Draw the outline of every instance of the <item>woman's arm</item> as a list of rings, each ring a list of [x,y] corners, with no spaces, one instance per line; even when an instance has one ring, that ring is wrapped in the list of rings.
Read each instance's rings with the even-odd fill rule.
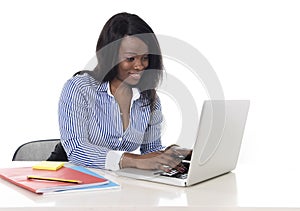
[[[78,82],[74,82],[71,78],[64,86],[61,95],[59,103],[59,125],[61,136],[61,141],[64,148],[68,157],[68,160],[75,164],[80,165],[97,168],[105,168],[106,155],[109,151],[107,148],[98,146],[93,144],[89,142],[88,127],[88,104],[85,98],[85,94],[83,90]]]
[[[172,145],[163,150],[164,148],[161,143],[161,129],[163,118],[161,110],[161,103],[158,97],[155,102],[148,127],[146,131],[145,131],[143,144],[140,146],[141,155],[134,154],[128,153],[124,153],[120,160],[120,168],[127,168],[129,167],[143,169],[159,169],[164,171],[168,171],[172,168],[176,168],[181,171],[184,170],[182,165],[180,165],[182,160],[186,158],[190,153],[191,155],[191,150],[181,148],[177,145]]]
[[[146,154],[140,155],[128,153],[124,153],[120,160],[120,168],[132,168],[147,169],[154,170],[156,169],[168,172],[169,171],[173,168],[176,168],[178,171],[183,172],[187,169],[181,164],[182,160],[184,160],[191,155],[192,151],[192,150],[182,148],[178,146],[172,146],[162,151],[153,152]]]

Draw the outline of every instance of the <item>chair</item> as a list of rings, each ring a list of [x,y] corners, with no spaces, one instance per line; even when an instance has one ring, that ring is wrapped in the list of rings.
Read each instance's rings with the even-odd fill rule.
[[[25,143],[18,147],[13,156],[12,161],[40,161],[47,160],[50,156],[56,145],[60,143],[60,139],[45,139],[47,140],[42,140],[32,141]]]

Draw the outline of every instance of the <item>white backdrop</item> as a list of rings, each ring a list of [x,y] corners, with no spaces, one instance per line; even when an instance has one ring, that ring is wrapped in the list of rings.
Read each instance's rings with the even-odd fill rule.
[[[251,99],[251,105],[239,162],[268,166],[296,166],[299,162],[299,139],[300,103],[299,94],[300,48],[300,3],[296,0],[258,0],[246,1],[236,0],[218,1],[214,0],[204,1],[148,1],[70,1],[9,0],[0,2],[0,21],[1,25],[0,42],[1,93],[0,114],[1,137],[0,146],[0,162],[10,161],[17,146],[25,142],[38,139],[59,138],[57,118],[57,104],[61,89],[65,81],[75,72],[82,69],[93,56],[98,36],[104,24],[113,14],[125,11],[138,14],[159,34],[172,36],[185,41],[197,48],[208,60],[218,75],[223,87],[226,99]],[[171,111],[177,110],[176,106],[170,105],[167,98],[163,103],[168,127],[163,141],[172,143],[174,132],[180,127],[173,122]],[[172,66],[167,63],[167,71],[172,71]],[[185,75],[185,69],[180,74]]]

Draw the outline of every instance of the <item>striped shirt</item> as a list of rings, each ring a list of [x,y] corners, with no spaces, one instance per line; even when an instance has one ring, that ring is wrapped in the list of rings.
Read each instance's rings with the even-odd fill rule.
[[[138,89],[132,88],[133,94],[130,109],[130,117],[129,124],[126,130],[124,131],[118,103],[110,91],[109,82],[98,83],[93,77],[86,73],[82,75],[77,75],[68,80],[65,84],[62,91],[59,102],[59,125],[61,137],[61,141],[70,162],[88,167],[116,170],[119,168],[119,159],[124,152],[132,152],[139,148],[142,155],[163,149],[161,142],[161,126],[162,120],[161,105],[158,97],[155,102],[151,113],[150,105],[146,105],[148,101],[139,94]]]

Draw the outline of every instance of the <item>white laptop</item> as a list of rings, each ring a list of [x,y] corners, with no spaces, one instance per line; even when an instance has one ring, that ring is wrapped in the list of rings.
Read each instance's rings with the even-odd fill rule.
[[[210,100],[204,101],[203,105],[197,133],[195,136],[195,141],[191,158],[189,161],[183,161],[183,163],[188,169],[187,173],[174,172],[167,174],[162,173],[161,171],[143,170],[132,168],[126,168],[116,171],[117,175],[138,179],[178,186],[190,186],[201,182],[227,173],[235,169],[238,158],[246,121],[250,103],[250,100]]]

